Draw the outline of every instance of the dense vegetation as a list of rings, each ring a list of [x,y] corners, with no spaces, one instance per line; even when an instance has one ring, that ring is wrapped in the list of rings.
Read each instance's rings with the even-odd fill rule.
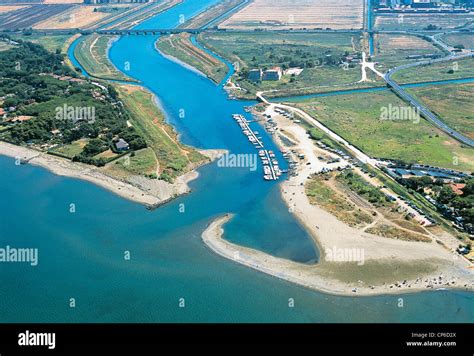
[[[462,218],[463,226],[469,231],[474,231],[474,178],[465,179],[465,187],[461,189],[462,194],[456,194],[450,185],[444,184],[442,180],[433,180],[428,177],[415,177],[413,178],[403,179],[402,183],[409,188],[423,195],[428,194],[435,199],[438,205],[437,208],[443,213],[450,215],[451,216],[454,211],[454,217],[458,216]]]
[[[119,137],[125,139],[133,150],[146,147],[146,143],[133,129],[127,126],[128,115],[122,106],[113,87],[106,87],[84,80],[78,80],[76,74],[63,63],[63,55],[59,53],[50,53],[41,46],[33,43],[18,41],[18,45],[7,51],[0,52],[0,106],[7,113],[1,124],[9,129],[2,131],[0,138],[16,144],[27,144],[50,148],[57,146],[70,144],[78,139],[85,138],[90,139],[83,151],[74,157],[75,160],[98,165],[106,164],[105,158],[94,158],[95,155],[114,147],[113,142]],[[21,117],[27,117],[27,121],[15,122],[11,121]]]

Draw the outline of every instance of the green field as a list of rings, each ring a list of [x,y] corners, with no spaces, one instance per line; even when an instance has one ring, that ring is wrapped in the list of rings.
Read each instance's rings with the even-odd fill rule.
[[[378,14],[375,19],[375,24],[374,28],[377,30],[419,30],[426,29],[428,25],[433,25],[443,29],[453,29],[461,27],[474,20],[474,14],[452,14],[443,13],[439,14]]]
[[[389,107],[406,107],[405,103],[390,91],[345,95],[307,99],[296,104],[331,129],[369,155],[375,157],[401,160],[405,162],[427,164],[448,168],[469,171],[474,171],[474,150],[463,147],[455,140],[443,133],[422,118],[417,124],[415,120],[381,120],[381,109]]]
[[[10,49],[11,47],[12,49],[12,45],[9,44],[4,42],[0,42],[0,51],[5,51]]]
[[[151,93],[139,87],[130,85],[117,85],[116,87],[126,107],[130,111],[132,118],[131,123],[137,132],[144,137],[149,147],[152,148],[158,161],[159,167],[160,178],[168,181],[172,181],[176,177],[190,170],[196,164],[206,161],[208,159],[197,151],[180,143],[174,130],[166,123],[163,115],[154,102]]]
[[[374,36],[375,44],[375,54],[372,58],[374,62],[377,62],[381,65],[377,65],[376,68],[383,72],[387,71],[389,69],[403,64],[412,62],[417,60],[406,59],[409,55],[418,55],[437,54],[444,56],[443,52],[436,47],[430,42],[420,37],[411,35],[389,34],[378,34]]]
[[[408,91],[424,103],[444,121],[451,127],[469,137],[474,139],[474,82],[467,84],[459,84],[436,86],[432,86],[420,88],[410,88]]]
[[[157,163],[156,156],[152,148],[146,148],[135,152],[130,155],[127,155],[118,159],[110,164],[107,168],[108,171],[117,172],[119,176],[121,172],[118,171],[122,170],[133,175],[142,175],[153,178],[157,178]]]
[[[111,43],[115,38],[115,37],[93,34],[81,38],[74,51],[74,54],[79,63],[82,65],[89,75],[103,79],[107,79],[127,81],[134,81],[122,73],[116,68],[113,65],[108,58],[108,50]]]
[[[38,34],[24,35],[20,35],[12,34],[10,37],[14,40],[19,39],[42,45],[44,47],[51,52],[63,51],[63,47],[66,42],[72,35],[42,35]]]
[[[81,139],[79,140],[74,142],[70,144],[57,147],[51,150],[51,152],[56,153],[57,153],[70,159],[71,159],[77,155],[79,155],[83,150],[88,141],[87,139]]]
[[[412,67],[395,73],[392,78],[399,83],[413,83],[433,81],[444,80],[458,79],[474,77],[474,59],[470,58],[456,61],[442,62],[427,66]]]
[[[184,34],[177,35],[161,36],[157,42],[156,45],[159,50],[165,54],[173,57],[193,67],[198,70],[216,83],[220,83],[226,75],[228,70],[226,64],[196,46],[191,42],[189,33],[182,33]]]
[[[442,36],[442,39],[449,44],[453,46],[458,46],[460,45],[467,49],[474,49],[474,34],[470,33],[456,33],[452,34],[446,34]]]
[[[212,50],[233,63],[238,63],[239,70],[234,76],[234,82],[249,92],[249,96],[253,96],[258,91],[270,91],[275,90],[279,92],[268,93],[267,96],[282,96],[321,91],[330,91],[336,88],[349,88],[357,86],[356,82],[361,79],[360,65],[356,63],[351,64],[348,68],[342,68],[341,61],[347,55],[360,55],[361,39],[359,35],[349,34],[322,34],[286,33],[276,36],[272,33],[259,32],[255,33],[204,33],[198,36],[199,41]],[[257,83],[248,80],[248,70],[256,68],[265,69],[279,65],[283,70],[296,67],[303,68],[303,72],[299,75],[284,75],[280,81],[264,81]],[[364,87],[377,85],[374,83],[363,83]]]

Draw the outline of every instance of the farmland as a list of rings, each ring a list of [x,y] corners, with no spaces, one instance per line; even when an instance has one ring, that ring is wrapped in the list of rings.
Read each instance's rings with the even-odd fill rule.
[[[296,104],[301,108],[318,119],[318,120],[369,155],[374,157],[400,160],[409,163],[429,164],[441,167],[469,171],[474,171],[473,150],[462,146],[454,139],[448,136],[423,119],[417,120],[381,120],[381,109],[389,107],[406,107],[405,103],[389,90],[383,92],[345,95],[336,97],[325,97],[308,99]],[[454,157],[458,157],[458,166],[454,160]]]
[[[55,16],[50,17],[46,20],[36,24],[34,27],[36,29],[61,29],[80,28],[84,28],[110,15],[107,14],[107,13],[96,10],[96,8],[91,6],[76,6]]]
[[[21,9],[27,7],[27,5],[1,5],[0,3],[0,14]]]
[[[93,34],[82,38],[76,47],[74,52],[75,56],[79,62],[90,75],[96,77],[104,79],[125,80],[131,80],[127,76],[122,73],[112,65],[108,59],[107,54],[111,41],[114,41],[115,37]]]
[[[375,54],[372,60],[380,63],[379,69],[385,71],[393,67],[410,62],[412,61],[406,58],[411,55],[421,55],[436,54],[443,55],[443,52],[429,42],[419,37],[411,35],[378,34],[374,36],[375,42]]]
[[[330,91],[336,88],[346,89],[358,86],[357,82],[361,79],[360,65],[356,63],[352,64],[345,68],[341,64],[343,57],[348,54],[359,55],[361,38],[357,35],[351,34],[307,34],[301,33],[287,34],[281,34],[277,37],[270,33],[259,32],[250,34],[240,33],[204,33],[198,36],[199,42],[230,61],[237,64],[239,69],[233,78],[234,82],[246,91],[248,97],[254,96],[257,91],[274,91],[267,94],[271,96],[293,95],[310,92]],[[279,65],[283,70],[298,67],[304,70],[298,75],[286,74],[278,81],[271,81],[253,82],[248,79],[248,70],[256,68],[270,68]],[[373,86],[375,83],[360,83],[365,86]],[[243,94],[235,92],[239,96]]]
[[[227,72],[227,66],[222,62],[194,45],[190,39],[190,34],[184,33],[178,35],[172,35],[160,38],[157,42],[157,48],[164,53],[174,57],[188,64],[197,69],[214,81],[216,83],[221,83]]]
[[[375,30],[421,30],[426,28],[427,26],[432,25],[446,29],[452,29],[463,26],[474,20],[474,14],[452,14],[443,13],[439,14],[377,14],[375,21]]]
[[[59,5],[34,5],[10,12],[0,13],[0,30],[9,30],[29,28],[40,22],[48,19],[65,11],[70,9],[73,5],[65,4],[61,4]]]
[[[227,13],[227,12],[245,2],[245,0],[225,0],[212,6],[205,11],[192,18],[178,27],[181,28],[194,29],[203,27],[215,19]]]
[[[459,84],[436,86],[417,88],[410,88],[409,92],[417,97],[451,127],[469,137],[474,139],[474,82],[467,84]]]
[[[399,71],[394,74],[392,78],[399,83],[414,83],[432,81],[457,79],[474,77],[474,59],[461,59],[463,60],[436,63],[432,65],[418,67],[414,67]]]
[[[359,29],[363,27],[363,0],[321,0],[317,1],[309,0],[295,0],[290,2],[283,0],[256,0],[238,12],[222,23],[219,27],[224,28],[250,29],[254,28],[263,29],[315,28],[348,29]]]
[[[442,36],[442,39],[449,44],[453,46],[462,46],[467,49],[474,49],[474,34],[470,33],[453,33],[451,34],[446,34]]]

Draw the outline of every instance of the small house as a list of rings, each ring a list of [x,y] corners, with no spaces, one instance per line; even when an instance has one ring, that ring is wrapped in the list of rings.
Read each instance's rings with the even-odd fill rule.
[[[130,148],[129,144],[123,139],[121,137],[115,144],[116,149],[119,151],[124,152],[129,150]]]

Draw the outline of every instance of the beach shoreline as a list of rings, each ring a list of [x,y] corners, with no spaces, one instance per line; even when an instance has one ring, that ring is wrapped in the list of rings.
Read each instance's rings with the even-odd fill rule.
[[[228,241],[223,238],[225,224],[234,217],[231,213],[217,218],[210,223],[201,235],[202,241],[211,251],[220,256],[227,259],[279,279],[296,284],[305,288],[332,295],[353,296],[394,295],[427,291],[445,290],[446,289],[455,290],[474,291],[474,283],[469,275],[457,273],[457,268],[450,268],[446,266],[430,274],[424,275],[415,279],[379,285],[369,285],[360,281],[348,282],[341,281],[326,274],[327,270],[324,262],[311,265],[294,262],[286,259],[275,257],[260,251],[235,244]]]
[[[199,174],[196,170],[198,167],[176,178],[173,184],[160,180],[153,180],[142,177],[136,177],[134,184],[111,176],[107,174],[97,167],[77,162],[73,162],[41,151],[0,141],[0,155],[10,157],[14,159],[16,164],[30,164],[44,168],[56,175],[83,180],[94,184],[130,201],[144,205],[149,208],[155,208],[170,201],[178,196],[189,193],[191,190],[188,183],[198,178]],[[200,152],[208,157],[209,163],[216,159],[219,155],[227,151],[224,150],[200,150]],[[145,190],[145,185],[148,186]]]
[[[319,152],[304,128],[285,118],[280,118],[272,111],[275,104],[271,104],[265,113],[270,113],[280,129],[275,136],[275,141],[279,148],[287,150],[279,135],[283,135],[293,143],[292,148],[304,154],[305,160],[296,167],[296,174],[290,176],[279,184],[281,197],[294,217],[309,234],[320,251],[320,258],[318,263],[314,265],[303,264],[272,256],[266,253],[231,243],[222,238],[224,231],[223,227],[233,216],[228,214],[213,221],[202,235],[203,241],[209,248],[220,256],[267,274],[314,290],[337,295],[372,295],[395,294],[443,289],[474,290],[474,281],[472,265],[468,260],[460,256],[452,249],[441,246],[435,242],[409,241],[378,236],[350,226],[344,223],[320,206],[311,204],[304,187],[309,177],[322,169],[324,163],[318,159]],[[335,259],[332,251],[354,252],[362,254],[362,263],[348,259]]]

